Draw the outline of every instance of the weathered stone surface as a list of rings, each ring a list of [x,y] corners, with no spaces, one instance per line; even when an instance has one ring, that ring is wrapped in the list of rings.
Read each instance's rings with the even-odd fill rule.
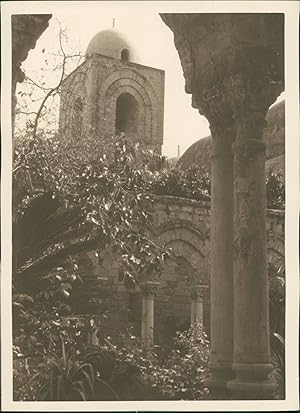
[[[107,49],[107,56],[97,53],[92,47],[93,53],[89,53],[84,63],[82,64],[65,79],[62,86],[60,113],[60,130],[67,140],[67,144],[72,145],[72,133],[74,127],[77,133],[73,134],[78,140],[78,129],[83,140],[88,133],[98,138],[110,139],[112,135],[116,135],[118,120],[118,106],[122,97],[130,97],[132,104],[136,105],[138,111],[133,111],[137,117],[132,125],[132,129],[126,132],[129,137],[138,143],[142,136],[141,143],[160,153],[163,140],[164,87],[164,71],[149,67],[116,57],[117,49],[120,45],[113,43],[111,53]],[[79,114],[76,108],[76,103],[79,99],[83,104]],[[128,110],[129,103],[125,103]]]
[[[22,62],[26,60],[29,51],[34,48],[38,39],[48,26],[51,14],[23,14],[18,15],[13,15],[11,23],[12,23],[12,111],[13,123],[14,121],[14,117],[16,101],[15,92],[17,82],[23,82],[24,78],[24,74],[21,69]]]

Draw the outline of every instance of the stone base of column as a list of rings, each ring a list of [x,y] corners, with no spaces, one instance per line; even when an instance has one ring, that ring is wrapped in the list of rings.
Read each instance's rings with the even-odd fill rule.
[[[269,374],[272,372],[273,368],[272,364],[244,364],[234,363],[233,368],[236,373],[236,378],[227,383],[227,387],[234,397],[234,399],[269,400],[274,399],[274,394],[277,389],[277,384],[273,380],[269,378]]]
[[[208,378],[205,381],[205,383],[209,389],[210,398],[215,399],[229,399],[231,394],[227,386],[228,382],[234,378],[234,373],[230,364],[223,363],[219,365],[219,364],[209,362],[209,370],[210,370]]]

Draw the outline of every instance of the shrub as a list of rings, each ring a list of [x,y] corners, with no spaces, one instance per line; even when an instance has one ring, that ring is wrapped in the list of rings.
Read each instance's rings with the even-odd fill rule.
[[[270,173],[267,178],[266,185],[267,204],[269,208],[280,209],[284,208],[285,202],[285,187],[284,176],[280,174]]]
[[[156,172],[149,176],[149,192],[150,192],[156,195],[163,195],[187,198],[202,201],[210,201],[210,179],[206,170],[202,167],[193,164],[186,172],[179,168],[167,169],[157,172]]]

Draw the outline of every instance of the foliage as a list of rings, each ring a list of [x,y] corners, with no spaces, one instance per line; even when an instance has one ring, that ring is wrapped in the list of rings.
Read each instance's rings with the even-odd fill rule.
[[[123,345],[119,352],[119,359],[131,366],[136,372],[140,372],[139,382],[144,384],[140,386],[140,395],[146,400],[150,398],[161,400],[196,400],[205,398],[207,391],[204,382],[207,372],[207,366],[209,350],[209,344],[202,325],[198,324],[186,331],[177,333],[173,341],[171,348],[167,351],[161,351],[156,345],[152,352],[146,351],[141,345],[138,339],[132,335],[123,336]]]
[[[32,261],[28,266],[26,261],[19,263],[17,271],[25,276],[36,274],[42,267],[45,272],[45,265],[49,271],[53,261],[58,265],[65,257],[61,250],[66,249],[66,255],[70,255],[76,244],[81,251],[86,247],[91,250],[91,243],[96,248],[102,249],[111,246],[117,247],[123,257],[124,277],[134,281],[136,274],[154,273],[159,268],[159,259],[165,256],[164,252],[149,240],[146,228],[151,216],[146,206],[150,199],[142,169],[136,169],[136,152],[124,138],[112,139],[110,143],[99,145],[97,149],[93,148],[91,142],[87,143],[85,151],[68,148],[68,158],[64,157],[66,149],[58,140],[50,139],[27,141],[21,150],[16,151],[16,180],[23,173],[27,178],[24,182],[24,195],[19,203],[17,225],[24,227],[26,219],[39,216],[40,210],[32,212],[40,199],[50,195],[54,205],[52,213],[62,227],[54,227],[54,221],[41,241],[43,249],[38,245],[25,256]],[[80,235],[80,239],[68,249],[64,238],[72,234]],[[70,216],[66,223],[61,217]],[[53,238],[61,242],[53,244]]]
[[[193,165],[185,171],[179,168],[167,169],[154,173],[149,179],[149,191],[157,195],[164,195],[180,197],[202,201],[210,201],[210,179],[208,173],[202,166]]]
[[[162,369],[158,369],[155,379],[155,385],[165,398],[176,400],[196,400],[205,399],[208,393],[204,380],[207,374],[207,367],[209,351],[209,344],[202,325],[198,324],[193,326],[187,331],[181,332],[177,334],[174,340],[173,348],[170,353]]]
[[[268,266],[269,290],[270,316],[270,328],[272,333],[277,333],[284,337],[285,334],[284,330],[285,326],[285,276],[284,265],[277,268],[274,264],[270,263]]]
[[[281,174],[270,173],[267,177],[266,186],[267,204],[269,208],[278,209],[283,209],[285,204],[285,185],[284,176]]]
[[[90,400],[94,398],[94,373],[91,365],[87,363],[80,363],[76,358],[74,348],[67,353],[65,349],[64,341],[62,339],[62,352],[61,356],[56,353],[49,353],[44,362],[39,365],[39,370],[35,376],[30,380],[36,381],[36,384],[39,388],[37,400]]]
[[[129,331],[122,335],[120,344],[116,346],[106,339],[102,345],[96,346],[86,345],[78,346],[66,346],[63,338],[61,344],[55,351],[46,351],[43,356],[36,358],[34,366],[24,365],[23,357],[18,363],[18,368],[15,380],[15,399],[30,400],[180,400],[198,400],[206,397],[207,391],[204,382],[206,376],[209,346],[206,336],[201,326],[197,325],[198,333],[194,328],[176,335],[172,347],[168,352],[162,352],[156,345],[151,352],[143,347],[139,339]]]
[[[88,141],[84,151],[68,148],[68,157],[66,157],[64,143],[56,137],[27,138],[16,150],[14,177],[15,183],[22,181],[22,187],[15,197],[14,242],[13,302],[14,308],[14,341],[19,359],[26,363],[36,351],[42,355],[57,350],[60,336],[77,347],[83,335],[77,325],[73,325],[67,317],[72,313],[70,298],[73,288],[83,283],[79,273],[77,255],[85,251],[102,250],[111,246],[122,258],[122,266],[120,276],[129,287],[146,277],[152,277],[159,273],[161,262],[168,256],[168,252],[155,245],[148,237],[147,226],[151,217],[147,206],[151,200],[141,168],[144,162],[137,158],[136,150],[123,138],[113,139],[107,144],[99,144],[98,150],[93,150]],[[140,156],[150,156],[142,151]]]
[[[285,340],[280,334],[271,332],[270,339],[271,349],[272,361],[274,369],[272,373],[275,380],[278,385],[278,388],[276,394],[276,398],[281,399],[285,399]]]
[[[211,189],[211,185],[210,176],[204,166],[195,164],[190,166],[186,171],[178,167],[166,168],[156,171],[149,177],[149,192],[150,192],[156,195],[163,195],[179,197],[201,201],[210,201]],[[267,208],[279,209],[283,209],[285,204],[285,183],[283,175],[271,173],[267,177],[266,184]]]
[[[272,360],[274,367],[273,376],[278,385],[278,389],[276,397],[282,400],[285,396],[285,338],[284,340],[285,332],[285,279],[284,266],[277,267],[273,264],[269,264],[268,270],[269,284],[269,294],[270,316],[270,340]]]

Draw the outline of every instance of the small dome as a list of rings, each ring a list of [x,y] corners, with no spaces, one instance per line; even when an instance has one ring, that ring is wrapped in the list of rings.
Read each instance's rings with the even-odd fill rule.
[[[105,56],[112,57],[118,59],[128,60],[132,61],[133,60],[132,50],[128,43],[121,34],[114,30],[106,30],[99,32],[93,37],[89,43],[86,53],[87,57],[93,54],[100,54]]]

